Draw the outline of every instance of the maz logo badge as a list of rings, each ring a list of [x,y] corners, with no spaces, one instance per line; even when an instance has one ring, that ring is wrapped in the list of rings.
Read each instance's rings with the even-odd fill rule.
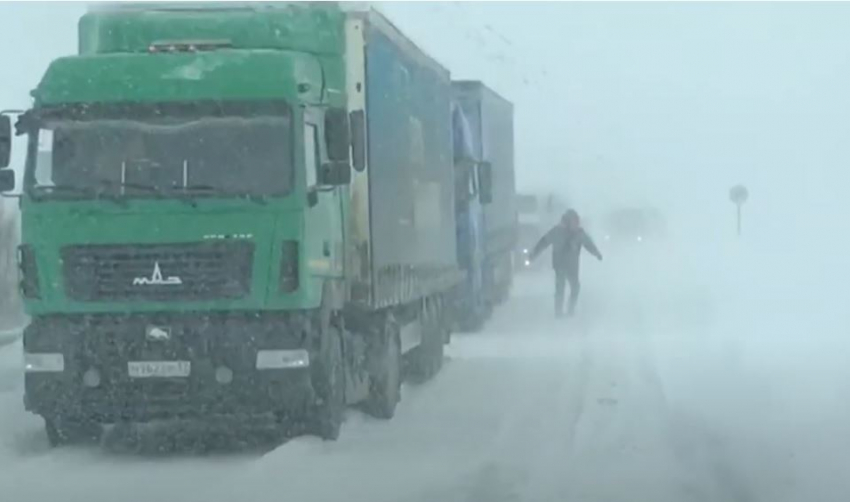
[[[171,335],[170,328],[168,327],[152,326],[148,326],[146,330],[146,339],[153,341],[167,341],[171,339]]]
[[[170,276],[164,279],[158,262],[155,262],[154,270],[150,277],[138,277],[134,278],[132,284],[137,286],[142,285],[182,285],[182,279],[178,276]]]

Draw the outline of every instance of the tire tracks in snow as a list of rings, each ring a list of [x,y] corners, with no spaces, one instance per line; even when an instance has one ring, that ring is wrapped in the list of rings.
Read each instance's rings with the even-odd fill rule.
[[[726,446],[721,434],[706,421],[677,410],[667,397],[663,381],[658,372],[657,355],[655,343],[659,343],[658,334],[653,332],[655,326],[647,325],[646,309],[648,305],[637,303],[634,330],[637,340],[639,370],[647,389],[643,394],[656,410],[656,414],[666,422],[667,440],[676,459],[683,464],[692,475],[678,486],[682,500],[692,500],[696,502],[712,502],[718,500],[733,502],[754,502],[759,500],[756,489],[740,462],[735,459]]]
[[[511,412],[506,414],[492,440],[476,456],[470,467],[459,471],[454,480],[419,495],[411,500],[417,502],[439,500],[455,502],[520,502],[549,499],[545,497],[563,478],[565,469],[569,469],[572,461],[570,454],[576,429],[583,415],[587,377],[590,371],[590,361],[580,338],[560,339],[553,334],[549,340],[558,351],[558,356],[537,361],[531,360],[512,361],[508,364],[519,365],[523,380],[521,384],[512,386],[522,394],[518,396],[493,396],[497,399],[521,398],[509,406]]]

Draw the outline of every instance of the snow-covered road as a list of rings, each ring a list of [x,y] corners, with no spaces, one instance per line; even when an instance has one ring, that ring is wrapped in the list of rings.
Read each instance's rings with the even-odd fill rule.
[[[838,301],[812,301],[804,312],[791,310],[793,298],[771,275],[771,267],[718,252],[717,268],[696,267],[681,252],[612,254],[603,266],[587,266],[580,316],[568,321],[552,320],[549,277],[521,277],[512,300],[498,312],[484,333],[454,337],[445,368],[433,382],[404,388],[404,400],[393,422],[380,422],[351,410],[338,443],[300,437],[268,452],[245,447],[203,454],[152,435],[141,441],[166,447],[127,452],[120,434],[105,446],[49,450],[43,438],[40,421],[21,410],[20,343],[0,348],[0,491],[2,500],[89,502],[169,500],[216,502],[283,501],[483,501],[627,501],[631,502],[845,500],[850,492],[850,478],[842,474],[849,460],[850,426],[847,345],[841,336],[850,325]],[[796,284],[822,288],[828,278],[809,273]]]

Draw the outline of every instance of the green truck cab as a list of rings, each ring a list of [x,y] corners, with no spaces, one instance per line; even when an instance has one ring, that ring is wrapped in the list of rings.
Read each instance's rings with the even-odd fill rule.
[[[79,54],[53,61],[33,93],[34,106],[18,118],[16,130],[29,139],[21,192],[22,244],[20,248],[21,292],[32,321],[24,332],[26,408],[44,417],[50,442],[58,444],[98,434],[101,424],[218,416],[268,418],[284,426],[303,420],[315,434],[332,439],[338,435],[345,404],[364,403],[376,416],[392,417],[406,366],[430,376],[438,369],[447,332],[446,296],[458,280],[456,264],[439,258],[453,252],[454,241],[429,238],[427,231],[444,236],[453,220],[414,222],[412,233],[447,251],[404,258],[405,226],[375,219],[406,186],[427,210],[451,188],[451,159],[404,167],[381,159],[381,140],[396,118],[412,124],[417,112],[367,103],[364,94],[410,97],[410,90],[367,64],[368,36],[381,36],[408,67],[437,74],[434,63],[376,12],[345,12],[336,5],[224,6],[134,6],[92,10],[79,21]],[[410,127],[417,135],[394,153],[415,160],[409,149],[440,153],[441,135],[422,131],[422,121]],[[8,117],[0,121],[0,160],[8,164]],[[0,184],[8,191],[15,182],[9,169],[0,171]]]

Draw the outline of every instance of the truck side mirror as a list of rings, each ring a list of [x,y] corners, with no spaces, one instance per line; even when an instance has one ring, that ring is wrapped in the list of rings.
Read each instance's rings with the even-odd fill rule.
[[[12,138],[12,129],[11,120],[8,115],[0,115],[0,168],[5,168],[9,166],[11,154]]]
[[[492,182],[492,166],[490,162],[482,162],[478,164],[479,198],[482,204],[489,204],[493,201]]]
[[[365,115],[363,110],[357,110],[350,113],[352,160],[353,168],[358,172],[362,172],[366,167],[366,128]]]
[[[344,161],[348,163],[350,156],[350,132],[348,118],[348,114],[345,109],[337,108],[327,109],[325,116],[325,135],[328,158],[332,161]]]
[[[352,176],[351,173],[351,168],[348,161],[332,161],[325,163],[321,166],[317,184],[325,186],[341,186],[350,184]]]
[[[10,192],[14,190],[16,184],[15,177],[16,179],[14,170],[10,169],[0,169],[0,192]]]
[[[474,172],[461,166],[457,166],[455,170],[455,200],[459,202],[466,203],[471,199],[473,195],[470,188],[471,182],[470,178]]]

